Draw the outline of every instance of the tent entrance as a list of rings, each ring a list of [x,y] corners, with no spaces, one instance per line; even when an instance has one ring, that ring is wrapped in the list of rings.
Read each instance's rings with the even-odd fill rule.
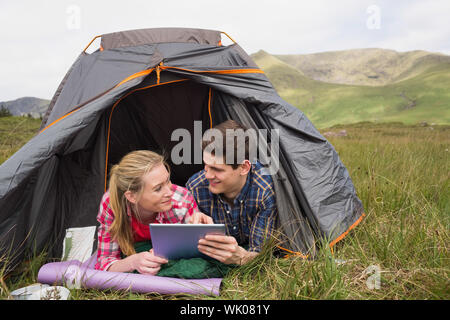
[[[214,114],[211,108],[212,91],[209,87],[189,80],[167,83],[163,83],[133,90],[110,109],[109,114],[110,120],[107,141],[107,162],[106,178],[112,165],[118,163],[123,156],[134,150],[145,149],[164,154],[171,168],[171,179],[173,183],[184,186],[189,177],[203,168],[203,164],[194,162],[194,144],[200,144],[200,137],[194,133],[194,121],[201,121],[202,133],[213,125],[212,121],[214,118],[214,124],[221,122],[226,119],[220,119],[220,115]],[[171,160],[171,149],[181,141],[172,141],[172,134],[177,128],[189,130],[191,147],[191,164],[174,164]]]

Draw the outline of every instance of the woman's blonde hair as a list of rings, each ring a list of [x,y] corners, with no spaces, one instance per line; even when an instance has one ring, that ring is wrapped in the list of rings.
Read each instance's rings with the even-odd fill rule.
[[[133,151],[124,156],[119,163],[113,166],[110,172],[109,190],[110,196],[110,204],[111,208],[114,213],[114,220],[111,226],[110,232],[113,240],[117,241],[122,253],[128,256],[136,253],[134,246],[133,234],[129,218],[127,214],[127,206],[131,204],[135,217],[140,221],[139,212],[137,206],[128,201],[125,196],[125,192],[130,191],[135,194],[137,199],[139,200],[144,189],[144,185],[142,177],[160,164],[164,164],[169,172],[169,167],[161,154],[146,150],[139,150]]]

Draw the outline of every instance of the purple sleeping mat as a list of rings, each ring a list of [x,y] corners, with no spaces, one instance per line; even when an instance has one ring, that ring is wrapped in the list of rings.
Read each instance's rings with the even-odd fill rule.
[[[196,295],[201,294],[205,295],[218,296],[222,278],[196,279],[185,279],[147,275],[118,272],[101,271],[94,268],[96,261],[96,253],[83,263],[77,260],[66,261],[62,262],[47,263],[40,268],[37,281],[44,284],[57,285],[62,285],[71,288],[88,288],[102,290],[110,289],[117,290],[129,290],[133,292],[142,293],[174,294],[183,293]]]

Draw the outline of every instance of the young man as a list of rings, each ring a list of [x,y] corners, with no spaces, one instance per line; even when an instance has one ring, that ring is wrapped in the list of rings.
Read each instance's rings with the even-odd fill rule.
[[[265,239],[271,235],[276,225],[277,212],[272,177],[265,173],[264,169],[260,163],[256,161],[252,164],[249,159],[249,137],[241,134],[247,129],[230,119],[213,128],[223,138],[219,139],[203,139],[202,144],[204,169],[191,177],[186,184],[187,189],[191,192],[195,199],[201,212],[205,214],[199,222],[210,223],[222,223],[226,225],[227,236],[209,235],[199,241],[199,251],[226,264],[244,264],[251,260],[260,252]],[[233,157],[227,157],[232,152]],[[232,158],[231,164],[227,159]],[[221,148],[222,152],[215,152]],[[243,153],[244,158],[239,159]]]

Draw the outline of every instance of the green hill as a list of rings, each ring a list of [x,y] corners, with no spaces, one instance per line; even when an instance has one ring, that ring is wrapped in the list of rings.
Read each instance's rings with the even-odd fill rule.
[[[430,68],[445,63],[450,63],[450,56],[418,50],[407,52],[399,52],[392,50],[367,48],[369,49],[358,49],[337,51],[300,55],[275,55],[275,57],[299,70],[306,76],[315,80],[334,83],[356,85],[369,85],[376,86],[389,84],[410,78],[424,72]]]
[[[338,124],[344,124],[364,121],[383,122],[402,122],[406,124],[425,122],[440,124],[450,124],[450,57],[443,55],[418,51],[397,55],[397,61],[389,50],[377,49],[359,49],[352,53],[348,50],[335,55],[335,66],[333,70],[345,70],[353,75],[350,80],[354,85],[334,83],[336,71],[328,77],[322,74],[322,81],[313,79],[314,65],[320,65],[320,57],[326,57],[326,63],[333,64],[333,53],[309,55],[306,60],[299,56],[275,56],[262,51],[251,55],[254,60],[266,74],[281,96],[288,102],[302,110],[315,125],[320,128],[328,127]],[[375,77],[375,72],[385,75],[380,78],[367,78],[383,83],[382,85],[375,83],[368,85],[363,75],[371,74]],[[383,62],[383,51],[391,58]],[[370,57],[362,57],[366,52]],[[305,67],[308,58],[309,68]]]

